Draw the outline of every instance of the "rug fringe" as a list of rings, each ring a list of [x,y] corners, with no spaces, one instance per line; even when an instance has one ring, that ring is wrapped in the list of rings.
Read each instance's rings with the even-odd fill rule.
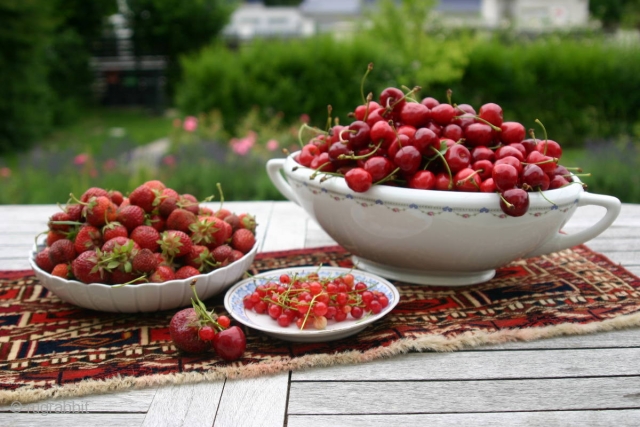
[[[34,389],[25,387],[10,391],[6,390],[0,391],[0,404],[8,404],[17,401],[24,404],[49,399],[76,397],[160,386],[232,379],[250,378],[280,373],[286,371],[366,362],[412,352],[451,352],[491,344],[519,341],[527,341],[572,335],[583,335],[625,329],[640,325],[640,312],[582,325],[566,324],[516,330],[505,330],[497,332],[481,333],[475,332],[463,333],[453,338],[448,338],[441,335],[426,336],[414,339],[405,338],[386,346],[362,352],[354,350],[335,354],[309,355],[293,358],[285,363],[279,362],[272,364],[253,364],[241,366],[229,366],[206,372],[195,372],[153,375],[141,377],[118,377],[102,380],[84,380],[79,383],[53,387],[46,389]]]

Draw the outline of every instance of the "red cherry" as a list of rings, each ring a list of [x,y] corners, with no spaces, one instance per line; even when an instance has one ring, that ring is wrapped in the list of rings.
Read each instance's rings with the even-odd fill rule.
[[[480,185],[480,191],[483,192],[488,193],[492,193],[497,191],[493,178],[490,178],[483,180],[481,184]]]
[[[516,170],[518,174],[520,174],[522,170],[523,166],[521,161],[517,158],[513,156],[506,156],[502,158],[495,160],[494,165],[494,169],[497,164],[509,164],[513,166]]]
[[[474,192],[478,192],[480,188],[481,180],[477,172],[470,168],[464,168],[455,174],[453,179],[454,183],[454,188],[458,191]]]
[[[426,170],[421,170],[417,172],[409,179],[408,184],[409,188],[428,190],[435,189],[436,180],[435,176],[432,171]]]
[[[425,156],[429,155],[433,155],[433,149],[438,150],[440,149],[440,139],[431,129],[427,128],[419,128],[413,137],[413,145],[418,149],[421,154]]]
[[[421,100],[421,104],[422,104],[426,106],[430,109],[432,109],[436,106],[440,104],[439,101],[434,98],[430,97],[426,97]]]
[[[347,134],[348,138],[348,146],[353,150],[360,149],[366,147],[370,142],[370,129],[369,125],[365,122],[361,121],[354,121],[349,125]]]
[[[445,126],[442,131],[442,137],[451,139],[455,141],[457,141],[463,138],[464,134],[463,130],[462,129],[458,124],[453,124],[453,123]]]
[[[448,104],[439,104],[431,109],[431,117],[438,125],[444,126],[452,122],[452,121],[456,115],[456,111],[452,105]]]
[[[493,141],[494,136],[494,132],[492,128],[488,125],[484,123],[474,123],[467,126],[464,130],[464,137],[467,144],[471,146],[486,146],[490,145]]]
[[[395,165],[401,169],[404,173],[408,175],[412,175],[419,169],[422,158],[421,154],[415,146],[407,145],[400,148],[394,157],[394,161]]]
[[[526,157],[526,163],[533,164],[537,164],[545,173],[549,174],[553,174],[556,168],[557,164],[557,158],[553,158],[545,155],[538,151],[533,151]]]
[[[562,155],[562,149],[560,145],[556,141],[550,140],[540,140],[536,145],[536,150],[545,155],[551,157],[555,158],[560,159]]]
[[[365,115],[374,110],[380,108],[380,106],[377,102],[373,101],[371,101],[366,104],[362,105],[360,105],[356,108],[354,113],[356,120],[364,120],[365,116]]]
[[[500,199],[500,206],[502,211],[506,214],[513,217],[518,217],[524,215],[527,211],[529,207],[529,193],[521,188],[513,188],[502,192]]]
[[[496,187],[500,191],[504,191],[516,187],[518,183],[519,174],[515,167],[509,164],[494,164],[492,173],[492,177]]]
[[[472,169],[478,172],[479,175],[482,181],[492,177],[492,173],[494,165],[494,163],[488,160],[478,160],[472,164]]]
[[[471,105],[467,104],[459,104],[457,107],[457,117],[453,122],[458,125],[462,128],[464,128],[470,124],[475,122],[476,115],[476,111]]]
[[[449,166],[450,170],[454,174],[463,169],[469,166],[471,157],[468,148],[461,144],[455,144],[448,148],[444,155],[445,160]]]
[[[556,175],[550,180],[549,185],[549,189],[557,189],[569,184],[569,182],[567,179],[560,175]]]
[[[503,111],[501,107],[497,104],[493,103],[488,103],[481,106],[478,112],[478,116],[482,119],[490,123],[495,126],[500,127],[503,122]]]
[[[400,126],[397,131],[399,135],[405,135],[410,138],[413,138],[416,132],[416,128],[414,126],[408,125],[404,125]]]
[[[495,152],[491,149],[485,146],[478,146],[471,149],[471,158],[473,163],[480,160],[487,160],[493,162],[495,159]]]
[[[550,180],[548,175],[536,164],[528,164],[523,168],[522,175],[522,183],[527,185],[534,189],[538,189],[544,191],[548,189],[550,184]]]
[[[353,191],[358,192],[365,192],[371,187],[373,182],[371,174],[364,169],[359,167],[356,167],[345,174],[345,179],[347,184]]]
[[[228,329],[221,331],[214,335],[212,342],[213,349],[214,349],[219,357],[226,361],[231,361],[239,359],[244,354],[246,347],[246,338],[242,330],[237,326],[233,326]]]
[[[414,102],[406,102],[400,110],[400,119],[402,123],[416,127],[416,128],[421,127],[426,125],[430,118],[430,109],[426,106],[422,104]]]
[[[500,126],[501,130],[500,135],[500,139],[503,144],[519,143],[523,141],[526,135],[526,131],[524,127],[521,123],[517,122],[503,122]]]
[[[386,121],[384,117],[381,115],[385,112],[385,108],[377,108],[379,109],[372,110],[370,111],[368,116],[367,117],[366,123],[371,127],[376,123],[380,122],[381,121]]]
[[[391,143],[396,139],[396,135],[393,129],[390,124],[386,121],[377,121],[370,129],[370,137],[373,144],[376,145],[382,141],[381,148],[388,148]]]
[[[512,156],[516,158],[520,161],[523,161],[524,159],[522,152],[513,146],[509,145],[505,145],[500,147],[495,150],[495,158],[500,159],[508,156]]]
[[[406,102],[404,96],[404,92],[397,88],[393,87],[390,87],[383,90],[380,95],[379,100],[380,106],[388,110],[400,111]]]
[[[372,156],[365,161],[363,168],[366,171],[371,175],[373,183],[376,182],[384,178],[393,172],[394,168],[393,162],[386,157],[382,156]]]
[[[446,173],[445,172],[441,172],[436,175],[435,187],[433,187],[437,190],[445,191],[449,191],[453,189],[453,181],[451,177]]]

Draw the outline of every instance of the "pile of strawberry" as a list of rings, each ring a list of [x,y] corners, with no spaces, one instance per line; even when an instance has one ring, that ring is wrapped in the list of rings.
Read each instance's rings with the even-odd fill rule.
[[[529,192],[560,188],[571,182],[571,173],[558,163],[563,151],[557,142],[546,138],[546,131],[540,122],[536,120],[545,132],[545,139],[536,139],[534,132],[518,122],[504,120],[502,107],[494,103],[483,104],[477,111],[469,104],[456,105],[451,102],[451,92],[448,93],[448,102],[441,102],[431,96],[417,100],[415,94],[419,88],[406,92],[390,86],[381,92],[376,103],[370,94],[352,115],[353,121],[346,125],[335,124],[325,131],[313,127],[314,135],[304,143],[295,159],[299,164],[314,169],[318,173],[342,176],[353,191],[366,192],[372,185],[383,184],[416,189],[499,193],[501,209],[509,216],[521,216],[527,211],[529,204]]]
[[[72,196],[60,211],[49,217],[45,247],[36,254],[35,263],[43,270],[53,275],[86,283],[101,283],[115,285],[134,284],[146,282],[164,282],[176,279],[183,279],[208,272],[235,262],[249,252],[256,243],[255,234],[256,222],[253,216],[246,213],[236,214],[222,207],[214,211],[189,194],[181,194],[157,180],[151,180],[137,187],[125,197],[120,191],[91,187],[78,198]]]

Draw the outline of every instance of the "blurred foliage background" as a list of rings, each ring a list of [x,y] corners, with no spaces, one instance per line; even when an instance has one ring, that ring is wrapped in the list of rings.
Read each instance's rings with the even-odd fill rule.
[[[230,43],[221,34],[238,2],[229,0],[129,0],[125,3],[113,0],[0,0],[0,143],[0,203],[64,203],[70,191],[81,192],[85,186],[94,185],[129,191],[142,179],[159,178],[203,198],[215,191],[215,182],[222,182],[227,200],[282,199],[264,173],[264,161],[281,155],[281,148],[294,149],[298,145],[297,129],[302,122],[323,127],[331,104],[332,117],[348,123],[348,115],[362,100],[360,82],[369,62],[375,65],[365,84],[365,92],[375,95],[388,86],[422,87],[419,94],[445,100],[446,90],[453,89],[453,102],[478,106],[490,101],[502,105],[506,118],[533,128],[535,119],[542,120],[551,137],[565,146],[566,160],[593,174],[585,180],[591,191],[615,195],[626,202],[640,203],[639,153],[640,113],[640,44],[637,37],[617,38],[619,28],[640,30],[640,3],[629,0],[590,0],[590,12],[603,25],[570,31],[523,33],[507,27],[494,31],[445,26],[430,12],[434,2],[381,0],[380,9],[367,15],[358,29],[344,37],[327,34],[291,39],[255,39],[250,42]],[[92,96],[95,82],[90,60],[110,16],[125,5],[135,55],[161,55],[166,58],[165,113],[157,114],[138,109],[106,109]],[[142,166],[131,167],[139,147],[159,142],[163,152]],[[295,5],[301,2],[270,0],[265,5]]]

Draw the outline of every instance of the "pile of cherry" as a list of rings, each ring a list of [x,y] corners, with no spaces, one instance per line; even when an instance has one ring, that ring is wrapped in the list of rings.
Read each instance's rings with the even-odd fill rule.
[[[381,292],[369,289],[364,282],[356,282],[353,275],[349,273],[329,278],[320,278],[316,272],[305,275],[295,275],[283,274],[267,283],[258,285],[254,292],[244,297],[243,302],[245,309],[252,310],[258,314],[266,314],[276,321],[279,326],[286,328],[295,323],[298,329],[310,329],[325,330],[328,321],[342,322],[349,318],[360,319],[364,315],[380,313],[389,303],[388,298]]]
[[[501,210],[509,216],[523,216],[529,208],[529,192],[560,188],[572,182],[571,173],[558,163],[563,151],[560,144],[546,137],[546,131],[540,122],[536,121],[544,131],[544,139],[537,139],[532,129],[527,131],[522,123],[503,120],[503,109],[498,104],[488,103],[481,106],[477,112],[470,104],[451,104],[451,92],[447,93],[449,102],[443,103],[429,96],[419,101],[413,97],[418,88],[406,93],[394,86],[382,90],[376,103],[371,95],[351,115],[354,120],[348,125],[335,124],[326,131],[313,128],[314,134],[304,145],[296,157],[297,163],[315,170],[313,176],[319,173],[342,176],[353,191],[365,192],[373,185],[383,184],[415,189],[453,191],[499,193]]]

